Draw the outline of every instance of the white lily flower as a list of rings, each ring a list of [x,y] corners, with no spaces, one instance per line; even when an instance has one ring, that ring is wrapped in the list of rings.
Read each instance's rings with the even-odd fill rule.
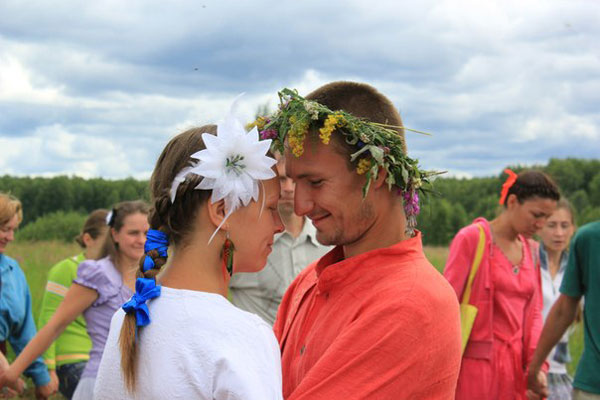
[[[271,145],[271,140],[259,140],[259,136],[256,126],[247,133],[242,123],[234,116],[236,101],[232,106],[229,113],[223,121],[217,125],[217,136],[205,132],[202,137],[206,148],[191,155],[197,162],[178,173],[172,185],[171,192],[171,198],[174,203],[178,186],[183,182],[188,174],[194,174],[204,177],[195,189],[212,190],[211,200],[213,203],[224,199],[226,216],[221,226],[229,216],[241,206],[247,206],[251,200],[257,201],[259,196],[259,181],[274,178],[276,175],[272,168],[276,160],[266,155]]]

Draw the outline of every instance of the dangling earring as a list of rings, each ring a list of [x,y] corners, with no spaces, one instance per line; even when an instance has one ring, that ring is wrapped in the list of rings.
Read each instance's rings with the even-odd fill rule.
[[[229,237],[229,232],[227,232],[225,241],[223,247],[223,265],[230,278],[233,272],[233,255],[235,248],[233,243]]]

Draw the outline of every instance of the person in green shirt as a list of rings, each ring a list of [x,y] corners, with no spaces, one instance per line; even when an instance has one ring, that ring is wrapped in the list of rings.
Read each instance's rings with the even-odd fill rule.
[[[83,249],[82,253],[59,262],[50,269],[38,324],[40,328],[46,324],[54,314],[77,275],[77,270],[80,263],[87,259],[96,259],[100,253],[105,233],[108,231],[106,221],[108,210],[99,209],[92,212],[84,224],[82,231],[75,239]],[[43,358],[50,373],[51,379],[58,380],[60,393],[68,399],[71,398],[88,359],[92,344],[86,329],[86,322],[81,314],[72,322],[48,349],[44,354]]]
[[[580,227],[571,244],[568,263],[560,289],[561,294],[551,310],[548,316],[531,363],[529,369],[528,383],[530,389],[540,395],[547,396],[548,392],[546,382],[540,381],[537,377],[537,373],[550,351],[556,344],[573,321],[575,317],[579,300],[584,296],[584,350],[576,370],[574,382],[573,400],[586,399],[600,399],[600,318],[600,220]]]

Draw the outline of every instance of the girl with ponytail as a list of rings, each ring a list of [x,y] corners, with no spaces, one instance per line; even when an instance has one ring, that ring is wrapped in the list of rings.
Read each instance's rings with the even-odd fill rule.
[[[24,369],[47,349],[80,314],[84,316],[87,330],[92,342],[92,348],[89,355],[89,359],[83,371],[72,398],[76,400],[88,400],[92,398],[95,378],[97,373],[107,336],[111,318],[115,311],[132,295],[137,261],[143,254],[143,246],[148,228],[147,216],[148,212],[147,205],[140,201],[126,201],[116,205],[106,218],[106,222],[109,228],[98,260],[87,259],[78,265],[77,277],[67,291],[64,298],[48,322],[27,345],[3,376],[0,377],[0,387],[7,385],[13,386]]]
[[[256,272],[264,267],[275,234],[284,230],[277,209],[280,190],[274,167],[275,160],[267,155],[271,140],[259,141],[256,129],[246,133],[241,124],[231,116],[218,126],[210,125],[189,130],[174,137],[159,156],[150,183],[153,206],[149,216],[150,228],[145,246],[145,256],[140,259],[134,296],[114,315],[94,391],[95,399],[256,399],[265,400],[281,398],[281,372],[279,348],[271,328],[257,316],[235,308],[226,298],[231,273]]]

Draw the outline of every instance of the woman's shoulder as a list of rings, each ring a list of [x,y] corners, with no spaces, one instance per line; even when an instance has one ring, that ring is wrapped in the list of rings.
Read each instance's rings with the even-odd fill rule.
[[[19,264],[17,260],[11,257],[6,255],[7,254],[0,253],[0,265],[12,268],[14,269],[15,268],[20,270],[20,268]]]
[[[152,315],[156,309],[157,322],[162,323],[167,322],[172,326],[185,325],[188,332],[196,332],[198,337],[206,335],[216,337],[219,342],[234,339],[244,341],[244,336],[248,339],[262,337],[267,331],[274,337],[270,326],[256,315],[237,308],[224,297],[213,293],[167,288],[163,287],[159,298],[152,301],[150,310]],[[164,322],[159,320],[164,318]]]
[[[74,282],[95,290],[101,294],[106,292],[109,293],[118,292],[121,285],[121,280],[119,272],[117,271],[109,257],[98,260],[86,260],[80,263],[77,272],[77,277]]]
[[[51,279],[52,277],[59,276],[77,274],[79,263],[78,259],[81,257],[77,255],[70,257],[66,258],[58,262],[51,267],[48,273],[48,278]]]

